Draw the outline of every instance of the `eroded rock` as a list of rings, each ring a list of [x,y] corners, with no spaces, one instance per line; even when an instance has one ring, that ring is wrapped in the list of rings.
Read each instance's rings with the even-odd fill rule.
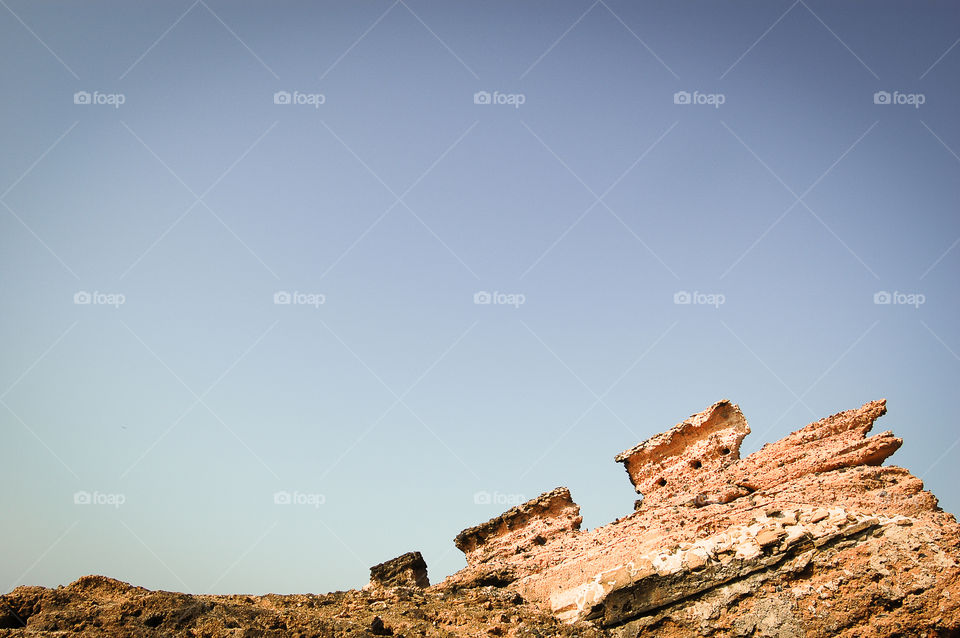
[[[715,486],[717,473],[739,459],[740,444],[750,429],[738,406],[725,399],[718,402],[703,412],[694,415],[663,433],[617,455],[615,461],[623,464],[636,491],[643,496],[643,504],[648,506],[662,502],[679,499],[702,506],[708,502],[707,490]]]
[[[372,588],[379,587],[417,587],[424,588],[430,586],[427,571],[427,565],[419,551],[412,551],[374,566],[370,568],[370,582],[368,587]]]
[[[780,440],[767,445],[741,462],[731,466],[723,475],[726,481],[752,489],[768,489],[805,475],[858,466],[878,466],[904,444],[902,439],[894,437],[889,431],[867,438],[866,434],[871,430],[876,419],[886,414],[886,400],[869,402],[858,409],[839,413],[810,424]]]
[[[468,566],[431,587],[421,553],[411,552],[371,568],[371,582],[365,589],[321,595],[196,595],[151,591],[109,578],[90,575],[60,588],[20,587],[0,597],[0,636],[176,636],[293,635],[500,636],[639,637],[748,636],[759,637],[960,636],[960,527],[953,516],[939,509],[936,498],[907,469],[881,465],[902,443],[889,432],[867,437],[876,419],[887,411],[881,400],[817,421],[740,460],[740,444],[750,429],[736,405],[724,400],[616,457],[644,497],[638,510],[607,525],[582,532],[580,512],[566,488],[557,488],[459,534],[454,542],[466,555]]]
[[[591,531],[579,532],[579,514],[566,491],[558,496],[557,489],[457,536],[457,545],[467,553],[468,567],[450,577],[439,587],[477,583],[484,570],[509,574],[502,584],[566,621],[592,621],[613,636],[785,635],[952,635],[960,630],[960,530],[954,517],[938,509],[936,500],[908,470],[880,465],[903,444],[889,431],[867,438],[875,420],[887,411],[883,400],[819,420],[740,460],[740,444],[750,430],[737,405],[725,400],[617,456],[643,501],[635,513]],[[546,542],[530,543],[539,534]],[[542,537],[544,528],[556,531]],[[576,518],[576,526],[562,524]]]
[[[456,547],[465,553],[468,565],[474,565],[513,555],[542,546],[579,530],[582,519],[579,513],[579,506],[573,502],[569,490],[565,487],[558,487],[535,498],[516,506],[485,523],[463,530],[454,540]]]

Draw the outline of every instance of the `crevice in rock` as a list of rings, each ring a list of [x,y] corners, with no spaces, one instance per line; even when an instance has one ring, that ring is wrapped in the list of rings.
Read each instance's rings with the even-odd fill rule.
[[[747,565],[737,573],[726,578],[716,580],[703,587],[671,600],[668,593],[663,596],[664,603],[655,607],[641,608],[638,613],[628,617],[623,615],[634,611],[634,602],[628,599],[619,603],[618,613],[619,619],[613,622],[602,621],[605,627],[614,628],[643,618],[671,612],[696,598],[701,597],[721,587],[774,571],[785,563],[815,549],[821,552],[838,547],[844,544],[858,544],[864,542],[875,534],[876,524],[846,535],[840,534],[826,542],[816,545],[813,539],[802,540],[787,550],[777,555],[766,555],[753,570]],[[617,605],[619,596],[628,595],[634,588],[626,588],[610,592],[604,602],[592,608],[587,619],[599,619],[605,617],[611,605]],[[694,575],[688,571],[663,577],[663,585],[657,588],[666,592],[682,590],[682,581]],[[806,570],[813,570],[815,565],[811,562],[793,574],[799,574]]]

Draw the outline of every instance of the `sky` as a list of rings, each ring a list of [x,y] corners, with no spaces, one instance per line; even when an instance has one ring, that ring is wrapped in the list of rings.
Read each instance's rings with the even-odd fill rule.
[[[949,512],[960,512],[960,442],[953,399],[960,380],[958,276],[960,267],[960,5],[928,2],[679,2],[567,1],[262,3],[191,0],[156,3],[1,0],[0,5],[0,270],[0,511],[0,587],[66,584],[87,573],[103,574],[150,588],[202,593],[326,592],[364,585],[370,566],[410,550],[422,551],[433,583],[466,564],[452,540],[459,531],[557,486],[569,486],[589,529],[630,513],[636,495],[614,455],[726,397],[738,403],[752,427],[744,455],[822,417],[886,397],[889,411],[875,426],[905,439],[890,463],[911,469]]]

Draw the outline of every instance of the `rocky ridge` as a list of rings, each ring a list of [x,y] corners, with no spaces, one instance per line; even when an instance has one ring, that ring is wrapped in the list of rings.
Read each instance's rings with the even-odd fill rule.
[[[960,526],[908,470],[881,464],[904,443],[889,432],[867,436],[887,405],[881,400],[822,419],[741,459],[740,446],[750,429],[738,406],[725,399],[617,456],[639,496],[630,514],[594,530],[581,530],[581,514],[568,489],[559,487],[458,534],[454,544],[466,555],[467,567],[430,587],[423,556],[414,551],[371,568],[371,582],[362,590],[321,595],[201,596],[152,591],[93,575],[61,588],[20,587],[0,598],[0,635],[237,636],[658,636],[960,636]]]

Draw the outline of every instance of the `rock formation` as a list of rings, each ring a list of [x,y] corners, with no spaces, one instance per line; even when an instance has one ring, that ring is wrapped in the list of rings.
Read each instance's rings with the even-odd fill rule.
[[[504,553],[515,553],[517,548],[525,548],[544,545],[551,539],[579,530],[582,518],[579,514],[579,508],[572,500],[568,488],[560,487],[515,507],[488,522],[463,530],[454,540],[456,547],[465,553],[468,564],[473,565],[487,562]]]
[[[591,621],[613,636],[691,636],[706,635],[771,636],[960,635],[960,528],[916,478],[902,468],[880,466],[903,442],[887,431],[867,438],[875,420],[887,412],[882,400],[817,421],[741,460],[740,444],[750,430],[737,405],[725,400],[617,456],[641,498],[634,513],[603,527],[580,532],[578,509],[562,487],[457,536],[457,544],[467,555],[468,566],[440,585],[455,588],[490,582],[494,573],[501,584],[566,621]]]
[[[427,565],[419,551],[414,552],[408,552],[398,557],[371,567],[369,588],[382,587],[395,587],[400,586],[424,588],[429,586],[429,581],[427,573]]]
[[[707,498],[728,501],[743,489],[731,484],[724,485],[719,479],[724,471],[739,458],[740,443],[751,430],[738,407],[725,399],[668,430],[616,456],[615,461],[623,463],[633,486],[649,506],[678,502],[693,502],[700,495],[700,504],[705,504]],[[716,494],[709,495],[704,491],[708,484],[715,485]]]
[[[84,577],[65,588],[20,587],[0,598],[0,636],[89,635],[148,636],[567,636],[633,638],[641,636],[748,636],[763,637],[960,636],[960,526],[906,469],[881,465],[903,442],[888,432],[867,437],[876,419],[887,412],[884,400],[819,420],[741,460],[740,444],[751,429],[737,406],[725,400],[616,456],[640,497],[630,514],[594,530],[580,530],[581,515],[567,488],[559,487],[459,534],[453,542],[466,556],[467,567],[430,587],[421,553],[414,551],[372,567],[370,584],[365,589],[324,595],[200,596],[151,591],[99,576]]]

